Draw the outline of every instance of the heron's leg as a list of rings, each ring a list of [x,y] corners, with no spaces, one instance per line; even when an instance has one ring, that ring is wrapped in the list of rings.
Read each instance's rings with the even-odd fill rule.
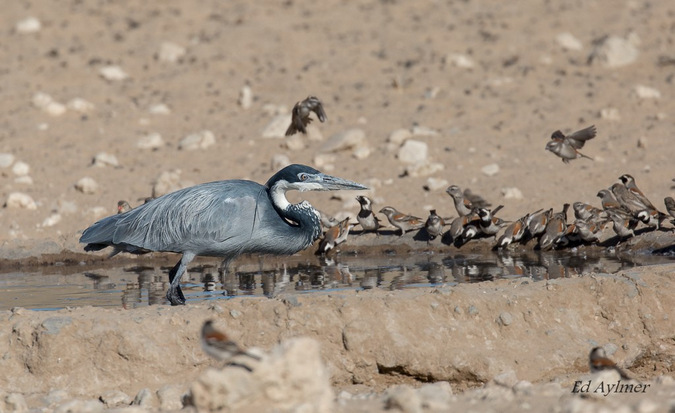
[[[180,281],[183,275],[186,271],[187,266],[194,258],[196,254],[189,252],[185,252],[180,260],[172,269],[169,274],[170,285],[166,295],[167,300],[171,303],[172,306],[179,305],[184,305],[186,300],[180,287]]]

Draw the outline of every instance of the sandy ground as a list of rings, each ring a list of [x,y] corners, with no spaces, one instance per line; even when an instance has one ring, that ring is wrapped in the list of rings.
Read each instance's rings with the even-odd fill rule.
[[[278,155],[369,186],[378,208],[387,204],[422,217],[433,207],[443,215],[455,215],[444,189],[449,183],[470,188],[495,204],[506,205],[500,216],[511,220],[538,208],[559,208],[565,202],[582,201],[598,205],[597,190],[610,186],[620,175],[628,172],[659,209],[665,196],[673,196],[675,148],[672,143],[675,109],[673,101],[675,6],[671,2],[603,1],[590,2],[496,1],[328,1],[316,2],[179,2],[8,2],[0,18],[0,204],[0,240],[4,257],[49,253],[81,252],[77,234],[97,219],[116,212],[117,200],[128,199],[134,206],[150,195],[161,173],[174,171],[176,186],[241,177],[264,183],[278,168]],[[311,94],[321,98],[329,118],[325,123],[314,122],[309,136],[264,139],[263,134],[278,114],[288,116],[294,103]],[[596,160],[578,159],[566,165],[543,148],[554,130],[573,131],[595,123],[599,133],[582,151]],[[352,194],[292,194],[292,200],[307,199],[330,214],[355,214],[358,209]],[[390,135],[410,131],[411,139],[426,143],[429,155],[415,168],[398,159],[399,144],[391,142]],[[356,147],[327,153],[324,145],[335,135],[357,127],[366,136]],[[211,130],[214,144],[205,148],[181,149],[179,143],[185,136]],[[625,44],[625,65],[596,48],[614,42]],[[128,76],[124,79],[106,79],[100,71],[116,65]],[[162,141],[154,150],[137,147],[150,134],[160,134]],[[93,159],[102,152],[115,157],[111,165],[93,166]],[[91,190],[76,189],[76,184],[87,176],[97,183]],[[250,106],[238,103],[245,85],[253,92]],[[21,207],[9,201],[15,192],[30,196]],[[519,188],[523,198],[504,198],[505,188]],[[672,348],[668,349],[671,365],[658,374],[672,374]]]

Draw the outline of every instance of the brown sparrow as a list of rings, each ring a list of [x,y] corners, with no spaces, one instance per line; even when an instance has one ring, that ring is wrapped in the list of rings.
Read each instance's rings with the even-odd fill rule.
[[[634,179],[631,175],[627,174],[622,174],[619,178],[626,188],[632,193],[648,208],[645,209],[656,210],[654,206],[637,186]]]
[[[217,360],[222,361],[227,361],[236,356],[243,355],[252,358],[256,360],[260,360],[260,357],[245,351],[235,342],[230,339],[226,334],[216,329],[213,325],[213,320],[207,320],[204,324],[201,331],[201,346],[205,353]]]
[[[387,206],[378,211],[383,214],[387,217],[389,221],[392,225],[400,230],[400,237],[406,232],[423,228],[425,221],[418,217],[413,216],[404,214],[396,210],[395,208]]]
[[[446,189],[446,193],[452,197],[456,209],[460,217],[470,215],[474,206],[472,204],[468,199],[464,197],[462,190],[456,185],[451,185]]]
[[[530,213],[513,222],[506,228],[505,232],[501,235],[496,244],[494,248],[504,248],[511,244],[511,243],[520,241],[525,233],[527,227],[526,223],[529,219]]]
[[[667,197],[663,199],[666,207],[667,212],[673,217],[675,218],[675,200],[671,197]]]
[[[488,208],[492,205],[481,196],[477,194],[472,193],[472,192],[469,188],[465,188],[463,192],[464,199],[468,200],[470,204],[474,207],[481,208]]]
[[[578,235],[581,240],[587,243],[595,243],[599,242],[599,234],[602,229],[601,225],[596,223],[592,221],[585,221],[578,218],[575,222],[576,231]]]
[[[119,202],[118,200],[117,206],[118,214],[121,214],[131,210],[132,208],[128,202],[124,200],[120,200]]]
[[[619,373],[620,377],[625,380],[630,380],[630,377],[621,369],[617,366],[615,362],[608,358],[605,351],[602,347],[596,347],[591,350],[589,357],[589,368],[591,373],[596,373],[601,371],[610,370],[614,370]]]
[[[342,221],[340,221],[338,225],[330,228],[325,232],[324,236],[319,245],[319,250],[318,248],[317,254],[324,254],[326,253],[347,239],[349,232],[354,225],[349,223],[349,217],[348,217]]]
[[[478,208],[477,212],[480,218],[479,225],[479,230],[484,234],[490,236],[496,236],[500,229],[506,225],[505,221],[500,218],[493,216],[504,206],[500,205],[491,211],[486,208]]]
[[[593,159],[577,151],[582,148],[587,141],[595,137],[597,132],[595,126],[590,126],[590,127],[580,130],[566,136],[559,130],[556,131],[552,134],[551,139],[544,148],[561,158],[564,163],[569,163],[570,160],[581,157]]]
[[[660,229],[663,222],[665,220],[669,217],[661,212],[654,209],[646,209],[637,213],[636,218],[648,226],[655,229]]]
[[[553,213],[553,209],[551,208],[545,211],[539,210],[538,212],[532,213],[526,222],[528,231],[530,235],[530,237],[534,238],[543,233],[546,229],[547,224]]]
[[[617,201],[623,208],[628,211],[635,217],[641,210],[649,209],[647,205],[642,202],[638,196],[634,193],[630,191],[623,185],[619,183],[614,183],[610,189]]]
[[[439,236],[441,236],[443,232],[443,228],[445,225],[444,219],[437,214],[435,209],[432,209],[425,223],[425,228],[428,234],[430,240],[433,240]]]
[[[309,96],[304,100],[295,104],[292,110],[292,121],[284,135],[289,136],[299,132],[306,134],[306,127],[312,120],[309,113],[314,112],[320,121],[324,123],[327,118],[326,114],[323,108],[322,103],[317,97]]]
[[[362,196],[357,196],[356,198],[360,205],[360,210],[357,216],[357,220],[365,232],[366,231],[373,231],[377,232],[379,225],[379,220],[374,214],[372,210],[372,201],[368,197]]]
[[[456,218],[452,221],[451,226],[449,233],[453,241],[453,242],[459,239],[465,231],[465,227],[472,225],[477,228],[480,218],[476,210],[468,215],[464,216],[460,216]]]
[[[565,203],[561,212],[556,213],[549,219],[544,232],[539,242],[539,246],[541,250],[548,250],[552,248],[556,240],[565,233],[567,226],[566,222],[567,218],[567,209],[569,208],[569,204]]]
[[[337,226],[339,223],[339,221],[333,217],[319,210],[320,218],[321,223],[324,228],[331,228]]]
[[[575,218],[580,219],[586,221],[592,220],[597,221],[601,220],[606,215],[603,210],[582,202],[574,202],[572,206],[574,211]]]
[[[638,221],[633,218],[632,216],[620,209],[608,209],[607,212],[613,224],[613,229],[620,239],[628,238],[635,235],[633,231],[637,225]]]
[[[597,193],[597,197],[601,198],[601,202],[603,210],[614,209],[624,209],[621,205],[616,199],[610,190],[606,189],[602,189]]]

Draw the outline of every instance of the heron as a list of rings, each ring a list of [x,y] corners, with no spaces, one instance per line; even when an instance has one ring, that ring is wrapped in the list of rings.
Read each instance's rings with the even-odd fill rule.
[[[80,242],[86,244],[85,251],[97,251],[110,246],[114,249],[110,256],[123,252],[139,254],[151,251],[181,253],[182,257],[169,273],[170,284],[166,296],[171,305],[185,305],[185,298],[180,287],[180,281],[189,263],[197,256],[223,257],[223,265],[226,269],[231,260],[244,253],[283,255],[292,255],[312,245],[321,235],[320,213],[306,200],[293,205],[286,198],[286,191],[364,190],[369,188],[355,182],[325,174],[309,166],[294,164],[277,171],[264,185],[248,180],[224,180],[200,184],[173,192],[152,200],[127,212],[104,218],[83,231]]]

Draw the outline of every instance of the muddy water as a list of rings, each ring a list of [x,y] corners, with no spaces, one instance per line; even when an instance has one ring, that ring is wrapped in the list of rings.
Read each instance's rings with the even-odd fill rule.
[[[501,278],[526,277],[534,281],[573,276],[591,272],[614,273],[626,267],[673,262],[673,257],[642,255],[631,255],[619,258],[612,254],[590,255],[586,252],[532,252],[516,254],[502,253],[463,254],[459,252],[452,254],[429,252],[402,255],[393,251],[370,255],[343,254],[333,258],[299,257],[252,259],[234,266],[227,272],[220,271],[218,260],[203,260],[189,268],[188,276],[184,276],[182,286],[188,301],[219,300],[250,296],[274,297],[281,294],[318,293],[349,289],[399,289],[438,285],[489,281]],[[113,260],[104,262],[94,267],[55,265],[28,272],[0,272],[0,311],[19,306],[39,310],[53,310],[67,307],[92,306],[132,308],[167,303],[164,297],[168,284],[168,272],[171,266],[166,263],[144,259],[140,259],[122,266]]]

